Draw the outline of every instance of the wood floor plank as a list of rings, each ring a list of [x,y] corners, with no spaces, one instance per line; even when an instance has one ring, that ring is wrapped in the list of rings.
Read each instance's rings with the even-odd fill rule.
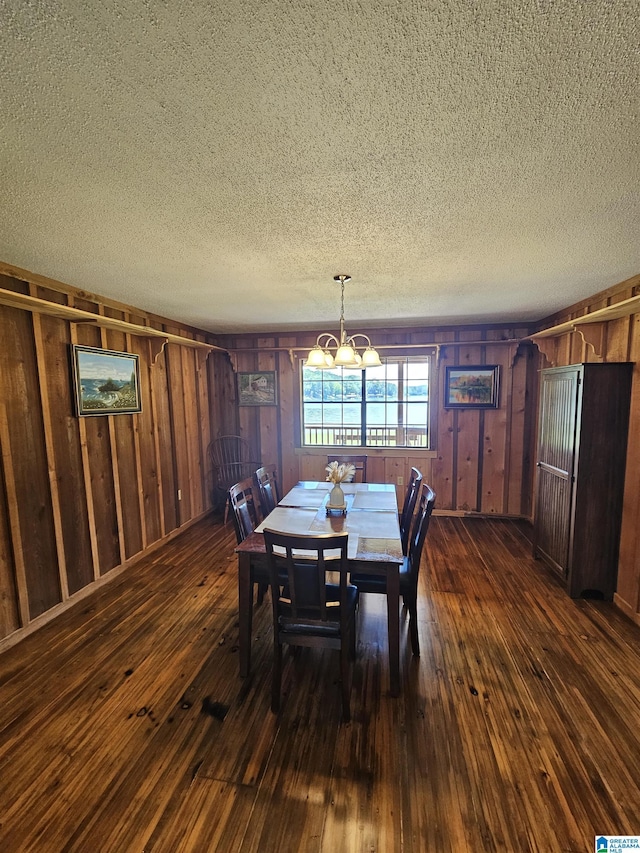
[[[81,756],[96,746],[95,732],[108,731],[111,721],[128,721],[161,716],[163,706],[173,704],[184,686],[184,675],[180,673],[175,684],[158,678],[158,673],[167,672],[167,666],[199,666],[201,657],[209,652],[210,643],[205,615],[210,618],[215,616],[202,595],[200,605],[196,605],[195,596],[190,596],[189,607],[193,618],[200,614],[199,620],[186,624],[173,621],[169,630],[157,625],[155,632],[147,632],[143,643],[137,629],[129,634],[133,645],[126,649],[124,662],[114,653],[87,677],[82,684],[66,688],[59,696],[57,704],[52,701],[31,721],[27,731],[46,728],[48,735],[48,749],[43,751],[36,737],[19,745],[33,773],[41,778],[57,773],[65,762],[64,756]],[[0,794],[9,803],[19,795],[19,788],[11,780],[10,774],[1,774]],[[17,738],[7,738],[0,749],[2,766],[11,767],[15,760],[13,750]],[[131,733],[127,730],[118,738],[123,747]],[[188,655],[196,655],[193,663],[187,659]],[[226,618],[234,622],[232,615]]]
[[[354,851],[541,853],[592,850],[595,834],[640,834],[640,629],[608,602],[570,600],[554,575],[531,556],[528,525],[516,520],[433,517],[421,572],[418,611],[421,658],[411,657],[406,613],[401,614],[401,697],[389,697],[385,598],[362,596],[349,725],[341,723],[338,655],[313,648],[285,656],[281,712],[270,713],[271,637],[269,600],[255,610],[251,676],[238,677],[237,578],[232,529],[205,519],[0,656],[0,850],[78,853],[134,853],[307,851],[311,853]]]
[[[333,750],[333,762],[321,851],[342,850],[352,852],[364,850],[389,850],[402,849],[402,804],[400,744],[402,740],[401,719],[402,709],[385,688],[388,677],[386,653],[372,629],[374,625],[384,624],[384,600],[379,596],[363,596],[359,615],[361,626],[358,662],[355,668],[352,692],[352,722],[337,729]]]
[[[240,850],[249,825],[257,792],[257,788],[231,784],[198,776],[193,779],[177,800],[177,806],[166,810],[154,833],[145,846],[145,853],[193,853],[197,851],[236,851]]]
[[[203,658],[202,667],[171,708],[159,717],[153,715],[153,729],[148,730],[145,744],[139,748],[138,761],[120,778],[115,778],[111,786],[101,794],[100,806],[75,830],[68,849],[80,853],[90,847],[93,838],[101,837],[106,850],[143,849],[174,794],[177,779],[187,777],[194,779],[204,754],[211,743],[221,739],[226,696],[220,692],[219,676],[221,671],[231,672],[237,665],[237,656],[218,642]],[[213,690],[224,702],[213,701],[211,694]]]

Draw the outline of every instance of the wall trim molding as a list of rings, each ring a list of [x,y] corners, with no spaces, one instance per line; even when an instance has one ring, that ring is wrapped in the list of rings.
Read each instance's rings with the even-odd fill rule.
[[[167,343],[172,343],[193,348],[206,350],[210,352],[214,350],[226,353],[225,349],[205,342],[163,331],[150,326],[143,326],[83,310],[14,291],[0,288],[0,304],[10,307],[30,311],[35,314],[44,314],[73,323],[91,325],[141,337],[155,339],[162,342],[161,347],[155,355],[155,359]]]

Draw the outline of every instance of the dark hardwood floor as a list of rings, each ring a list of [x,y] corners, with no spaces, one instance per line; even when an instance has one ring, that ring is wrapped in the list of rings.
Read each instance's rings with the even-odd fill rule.
[[[236,568],[232,530],[205,520],[0,657],[0,851],[111,853],[346,851],[437,851],[443,853],[593,850],[595,834],[640,834],[640,631],[609,603],[569,599],[546,568],[531,559],[527,525],[511,521],[434,517],[423,559],[419,607],[421,658],[411,658],[406,621],[402,621],[402,696],[389,697],[384,599],[363,596],[352,696],[352,723],[341,725],[337,654],[309,649],[285,658],[282,710],[277,717],[270,713],[270,612],[268,598],[255,614],[252,677],[238,678]]]

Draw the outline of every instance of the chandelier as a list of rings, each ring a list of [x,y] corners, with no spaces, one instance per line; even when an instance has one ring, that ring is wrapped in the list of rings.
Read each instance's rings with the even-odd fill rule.
[[[349,335],[345,332],[344,319],[344,284],[351,280],[351,276],[344,274],[334,275],[334,281],[340,282],[341,288],[341,305],[339,338],[330,333],[322,333],[318,335],[316,345],[311,349],[303,366],[318,369],[329,369],[335,367],[360,368],[372,367],[381,365],[379,354],[372,346],[368,336],[360,333]],[[356,338],[367,342],[361,354],[356,347]],[[360,345],[361,350],[365,345]]]

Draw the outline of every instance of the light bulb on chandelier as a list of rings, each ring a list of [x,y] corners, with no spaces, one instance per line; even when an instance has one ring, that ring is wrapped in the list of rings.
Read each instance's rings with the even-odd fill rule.
[[[334,275],[334,280],[341,283],[341,305],[339,338],[330,333],[322,333],[318,335],[316,345],[311,349],[303,366],[319,369],[329,369],[335,367],[342,367],[363,369],[381,365],[379,354],[372,346],[368,336],[359,332],[351,336],[346,333],[344,325],[344,283],[351,280],[351,276],[344,274]],[[361,338],[366,341],[366,347],[359,353],[356,345],[356,340]],[[331,353],[331,348],[335,348],[335,353]]]

